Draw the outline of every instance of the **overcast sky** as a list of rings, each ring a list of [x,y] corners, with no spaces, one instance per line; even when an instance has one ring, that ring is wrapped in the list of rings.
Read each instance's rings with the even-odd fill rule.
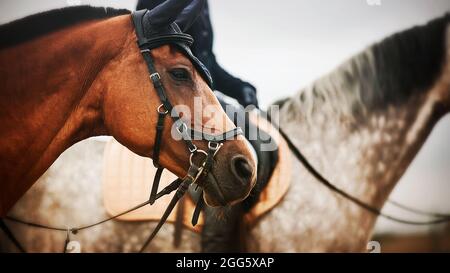
[[[262,105],[266,105],[278,98],[289,96],[369,45],[393,33],[415,25],[421,24],[450,11],[450,0],[284,0],[280,1],[258,0],[210,0],[211,17],[215,33],[215,52],[219,62],[233,74],[238,75],[254,84],[258,89],[258,94]],[[392,198],[427,210],[450,212],[450,119],[448,115],[440,122],[411,166],[394,191]],[[0,0],[0,24],[37,12],[78,3],[100,6],[134,9],[136,1],[68,0]],[[411,231],[416,229],[380,220],[378,230],[390,230]],[[388,212],[398,212],[386,207]]]

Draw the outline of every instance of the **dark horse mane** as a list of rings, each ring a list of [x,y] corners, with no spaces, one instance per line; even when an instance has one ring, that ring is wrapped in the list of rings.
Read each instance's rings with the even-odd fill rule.
[[[99,7],[83,6],[75,6],[47,11],[28,16],[8,23],[0,26],[0,49],[14,46],[36,38],[64,28],[80,23],[88,21],[113,17],[126,14],[130,14],[130,10]]]
[[[393,35],[374,45],[372,48],[375,59],[375,68],[380,90],[385,90],[382,95],[384,101],[388,101],[395,104],[407,97],[417,92],[422,92],[430,88],[440,75],[446,60],[446,32],[450,19],[450,14],[448,13],[443,16],[433,20],[422,26],[417,26],[405,31]]]

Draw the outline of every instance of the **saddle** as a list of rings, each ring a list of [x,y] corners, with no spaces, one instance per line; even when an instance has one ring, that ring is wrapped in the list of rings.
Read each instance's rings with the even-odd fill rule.
[[[264,134],[268,135],[276,147],[270,152],[260,152],[261,141],[249,140],[258,155],[258,180],[249,197],[240,204],[235,209],[231,208],[229,215],[224,219],[217,221],[216,209],[206,208],[201,212],[197,226],[192,226],[190,217],[194,211],[196,198],[195,193],[185,196],[169,216],[167,222],[176,223],[194,232],[202,233],[202,241],[203,251],[220,252],[224,249],[217,249],[217,245],[224,246],[223,240],[218,244],[208,243],[208,240],[217,240],[217,233],[223,233],[231,229],[231,225],[242,223],[249,229],[256,224],[259,219],[279,203],[289,188],[291,176],[291,155],[287,144],[270,122],[254,112],[248,112],[248,121],[244,130],[246,137],[248,137],[249,126],[255,126]],[[113,139],[105,146],[102,178],[103,188],[103,203],[108,214],[114,215],[148,199],[148,192],[152,185],[152,180],[157,170],[153,165],[151,159],[138,156]],[[146,206],[117,218],[121,221],[159,221],[174,193],[161,198],[151,206]],[[166,170],[161,177],[160,187],[165,187],[177,177],[173,174]],[[232,107],[223,93],[215,92],[222,106]],[[245,118],[242,108],[235,117],[230,117],[236,123],[238,119]],[[211,249],[207,245],[212,245]]]

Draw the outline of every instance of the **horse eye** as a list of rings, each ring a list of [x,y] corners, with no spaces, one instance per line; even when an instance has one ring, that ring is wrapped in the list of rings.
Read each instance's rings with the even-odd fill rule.
[[[170,74],[174,80],[181,81],[185,81],[190,80],[190,76],[188,71],[185,69],[180,68],[176,68],[169,71]]]

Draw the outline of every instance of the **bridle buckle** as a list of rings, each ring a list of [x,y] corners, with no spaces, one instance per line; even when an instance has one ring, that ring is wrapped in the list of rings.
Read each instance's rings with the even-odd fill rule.
[[[167,111],[169,110],[165,109],[164,104],[160,104],[157,109],[157,112],[160,114],[166,114],[169,112]],[[163,110],[165,111],[162,111]]]
[[[208,143],[208,147],[209,149],[214,151],[218,149],[221,145],[222,144],[218,142],[214,142],[210,141]]]
[[[193,165],[194,161],[193,163],[193,158],[196,153],[200,153],[204,155],[205,157],[205,159],[208,155],[205,151],[198,149],[196,150],[192,153],[191,154],[189,160],[190,165]],[[201,165],[203,164],[198,164]]]
[[[161,80],[160,74],[157,72],[155,72],[149,75],[151,76],[149,76],[152,80],[152,81],[156,80],[154,78],[155,76],[157,81],[158,80]]]
[[[198,149],[196,145],[194,144],[192,144],[192,148],[190,147],[188,147],[189,150],[191,154],[192,154],[198,151]]]

